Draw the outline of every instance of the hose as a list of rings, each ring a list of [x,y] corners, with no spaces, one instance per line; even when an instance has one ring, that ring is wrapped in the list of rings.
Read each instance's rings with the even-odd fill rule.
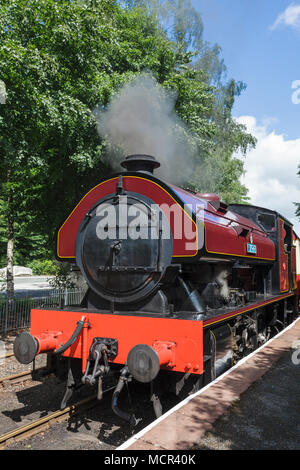
[[[118,407],[118,399],[121,392],[124,386],[125,381],[127,380],[126,376],[128,373],[128,368],[126,367],[122,369],[121,375],[119,381],[114,391],[112,398],[112,409],[116,415],[128,422],[129,422],[131,426],[136,426],[138,420],[136,419],[134,414],[130,414],[122,410]]]
[[[80,320],[77,322],[77,326],[69,340],[63,345],[58,348],[54,351],[54,354],[61,354],[67,350],[76,340],[81,332],[84,325],[84,321]]]

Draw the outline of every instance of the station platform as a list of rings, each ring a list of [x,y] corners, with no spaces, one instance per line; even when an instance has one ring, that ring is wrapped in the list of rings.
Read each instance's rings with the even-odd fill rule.
[[[300,317],[287,328],[258,349],[243,359],[231,369],[202,389],[184,400],[120,446],[117,450],[153,450],[256,449],[300,449]]]

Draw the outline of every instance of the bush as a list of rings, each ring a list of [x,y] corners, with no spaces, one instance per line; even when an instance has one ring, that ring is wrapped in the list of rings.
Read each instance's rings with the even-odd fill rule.
[[[71,265],[68,263],[60,263],[62,262],[58,263],[57,270],[54,277],[48,281],[50,285],[53,289],[63,290],[67,288],[68,289],[72,289],[76,288],[76,286],[72,278],[71,269]]]
[[[57,264],[55,264],[55,262],[51,260],[34,260],[28,264],[28,267],[32,269],[34,275],[56,275],[58,270]]]
[[[65,263],[57,262],[50,260],[37,260],[30,262],[27,266],[31,268],[34,275],[53,275],[54,277],[49,280],[49,283],[52,288],[56,289],[75,288],[76,286],[71,278],[70,263]]]

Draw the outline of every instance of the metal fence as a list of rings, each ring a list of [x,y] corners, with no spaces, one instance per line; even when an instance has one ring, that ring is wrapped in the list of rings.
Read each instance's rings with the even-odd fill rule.
[[[76,289],[68,289],[64,290],[50,290],[41,297],[29,296],[20,298],[16,297],[10,303],[5,295],[0,296],[0,334],[4,334],[16,330],[29,327],[30,325],[30,310],[36,308],[61,308],[62,306],[79,305],[84,295],[84,291]]]

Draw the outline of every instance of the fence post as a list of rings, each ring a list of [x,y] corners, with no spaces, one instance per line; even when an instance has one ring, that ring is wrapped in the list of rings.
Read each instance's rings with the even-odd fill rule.
[[[74,303],[78,303],[84,294],[84,291],[71,289],[66,287],[66,288],[55,291],[55,298],[50,292],[44,297],[34,297],[32,298],[27,296],[18,298],[14,298],[12,302],[10,302],[7,296],[3,304],[3,309],[0,304],[0,333],[6,334],[11,331],[21,328],[27,328],[30,324],[30,312],[32,308],[43,308],[59,306],[59,305],[63,299],[66,305],[73,305]],[[60,308],[64,308],[62,304]]]
[[[4,330],[4,334],[8,333],[7,332],[8,324],[8,319],[9,305],[8,296],[6,291],[6,298],[5,315],[5,319]]]
[[[68,304],[68,289],[66,286],[65,290],[64,305],[67,306]]]

